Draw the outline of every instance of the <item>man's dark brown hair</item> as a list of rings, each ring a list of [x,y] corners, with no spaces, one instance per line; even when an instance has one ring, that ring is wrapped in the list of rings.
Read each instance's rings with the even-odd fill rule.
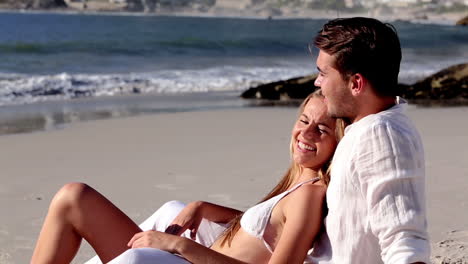
[[[325,24],[316,37],[314,41],[314,45],[325,53],[334,56],[335,60],[335,66],[345,80],[354,74],[359,73],[369,80],[378,95],[385,96],[394,96],[399,95],[398,86],[398,77],[401,59],[401,50],[400,43],[395,29],[392,25],[370,18],[357,17],[353,18],[334,19]]]

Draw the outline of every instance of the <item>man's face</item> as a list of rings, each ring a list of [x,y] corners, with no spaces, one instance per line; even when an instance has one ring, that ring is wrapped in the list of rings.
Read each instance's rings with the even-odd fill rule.
[[[354,99],[351,92],[350,82],[343,79],[339,71],[335,67],[335,60],[334,56],[328,54],[321,50],[320,51],[316,62],[319,74],[314,84],[321,88],[322,92],[325,97],[325,101],[327,105],[328,114],[333,117],[342,118],[347,118],[352,119],[355,112],[355,108]]]

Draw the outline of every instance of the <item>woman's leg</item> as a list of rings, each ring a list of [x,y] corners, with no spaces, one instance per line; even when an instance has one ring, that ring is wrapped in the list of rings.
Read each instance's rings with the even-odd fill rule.
[[[52,201],[33,254],[31,263],[70,263],[79,248],[82,238],[86,239],[94,249],[104,263],[109,261],[128,249],[127,244],[133,235],[141,230],[134,222],[119,209],[103,196],[95,190],[87,185],[82,183],[71,183],[64,186],[55,196]]]
[[[185,204],[179,201],[171,201],[167,202],[148,218],[144,222],[139,225],[140,229],[144,231],[153,230],[164,232],[168,226],[172,223],[173,219],[182,211],[185,206]],[[142,255],[139,254],[141,251],[137,250],[133,251],[132,250],[128,250],[123,254],[127,255],[124,257],[118,256],[119,261],[115,262],[116,263],[124,263],[130,259],[135,259],[134,255],[138,253],[138,260],[139,259],[144,256],[147,256],[146,252]],[[102,264],[98,256],[94,256],[84,264]],[[115,259],[111,262],[114,263]]]

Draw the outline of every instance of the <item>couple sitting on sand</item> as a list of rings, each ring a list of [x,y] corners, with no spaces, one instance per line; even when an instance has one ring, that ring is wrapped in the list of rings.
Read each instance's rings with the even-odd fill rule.
[[[429,263],[429,242],[426,228],[424,158],[421,140],[415,128],[404,113],[405,102],[397,97],[397,81],[401,58],[401,50],[398,37],[392,26],[370,18],[334,19],[325,25],[315,38],[314,44],[320,50],[317,60],[319,74],[314,85],[322,88],[308,97],[301,106],[298,118],[292,130],[291,145],[292,164],[280,182],[261,202],[244,212],[205,202],[193,202],[186,205],[176,202],[167,203],[139,227],[108,200],[89,186],[79,183],[66,184],[56,195],[51,203],[32,258],[32,263],[69,263],[76,253],[83,238],[89,242],[104,263],[243,263]],[[345,120],[349,125],[344,129]]]

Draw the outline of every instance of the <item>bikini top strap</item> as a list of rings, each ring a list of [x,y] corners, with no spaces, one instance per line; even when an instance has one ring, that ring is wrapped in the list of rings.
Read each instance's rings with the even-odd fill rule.
[[[295,190],[304,184],[311,182],[314,183],[320,180],[320,177],[316,176],[318,177],[315,177],[311,179],[300,183],[295,186],[286,193],[289,193]]]

